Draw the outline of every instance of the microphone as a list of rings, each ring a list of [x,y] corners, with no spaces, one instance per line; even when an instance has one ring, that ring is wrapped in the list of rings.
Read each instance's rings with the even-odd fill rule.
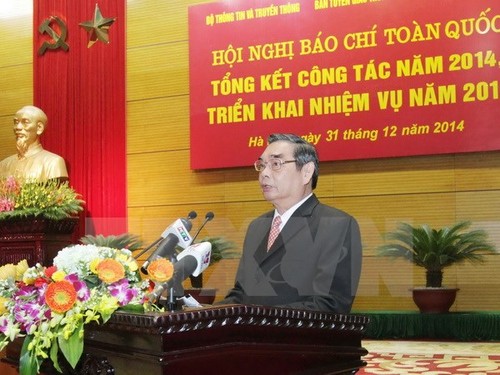
[[[161,236],[163,239],[156,249],[142,265],[141,270],[143,273],[148,274],[147,268],[152,261],[158,258],[165,258],[174,256],[176,246],[179,246],[184,249],[191,244],[192,238],[189,233],[189,231],[192,227],[192,223],[189,219],[196,217],[196,213],[193,211],[189,214],[187,219],[178,219],[163,232]]]
[[[185,271],[188,271],[187,277],[183,278],[182,281],[191,275],[195,276],[199,276],[210,264],[211,252],[212,246],[210,242],[207,241],[195,244],[190,246],[181,252],[177,257],[177,263],[181,262],[183,259],[187,258],[185,262],[190,266],[185,268]],[[192,257],[196,261],[194,270],[192,270],[193,263]]]
[[[200,227],[196,233],[193,238],[192,242],[193,244],[195,240],[201,231],[207,223],[207,222],[212,220],[214,217],[214,213],[210,211],[208,212],[207,212],[205,216],[205,220]]]
[[[144,249],[138,254],[134,256],[134,259],[138,259],[139,257],[145,253],[154,246],[158,244],[160,241],[164,240],[169,233],[169,229],[171,228],[173,224],[172,224],[168,227],[167,227],[160,237],[147,247]],[[188,213],[187,219],[178,219],[184,221],[184,224],[187,220],[191,220],[197,217],[197,213],[194,211],[192,211]]]
[[[198,276],[209,266],[212,246],[210,242],[206,241],[192,245],[181,252],[177,257],[178,261],[174,265],[174,272],[172,278],[168,281],[155,287],[153,291],[147,296],[150,302],[154,302],[163,294],[165,290],[172,288],[177,291],[182,290],[182,282],[191,275]]]

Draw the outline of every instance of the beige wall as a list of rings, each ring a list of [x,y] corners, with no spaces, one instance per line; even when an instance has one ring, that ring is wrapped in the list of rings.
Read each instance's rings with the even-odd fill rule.
[[[127,118],[128,212],[129,231],[142,237],[146,243],[154,241],[170,222],[194,209],[199,215],[194,227],[196,231],[206,211],[214,211],[215,218],[200,235],[224,235],[241,246],[248,221],[271,207],[262,198],[256,182],[257,176],[251,167],[192,172],[189,168],[189,131],[188,40],[187,7],[200,1],[128,0],[127,24]],[[364,261],[361,283],[355,306],[357,310],[376,309],[415,310],[409,291],[410,286],[424,284],[424,271],[407,264],[374,257],[374,248],[381,243],[381,233],[394,228],[396,222],[406,220],[440,226],[464,219],[473,220],[476,226],[487,229],[493,241],[500,247],[500,152],[333,162],[323,162],[317,193],[322,201],[348,211],[360,221],[364,250]],[[3,125],[0,130],[0,156],[10,154],[4,150],[11,147],[5,136],[11,137],[10,116],[22,104],[31,99],[31,53],[30,30],[26,30],[18,57],[4,49],[0,53],[0,119]],[[449,269],[445,274],[445,284],[461,288],[454,310],[500,310],[499,282],[495,275],[500,263],[500,256],[490,256],[486,264],[478,266],[466,265]],[[207,286],[219,288],[219,299],[232,284],[237,260],[226,260],[204,272]],[[5,32],[9,23],[0,20],[0,41],[15,46],[14,36]],[[223,155],[224,150],[213,150]]]
[[[32,13],[26,13],[12,18],[0,18],[0,43],[2,47],[0,49],[0,159],[15,153],[15,148],[12,121],[13,114],[21,107],[28,104],[32,104],[33,97],[32,36]],[[26,5],[32,0],[20,0],[19,5],[20,9],[27,9]],[[0,17],[4,16],[4,12],[0,12]]]

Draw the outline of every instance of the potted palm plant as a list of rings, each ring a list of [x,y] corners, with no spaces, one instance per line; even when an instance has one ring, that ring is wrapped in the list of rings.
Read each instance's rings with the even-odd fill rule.
[[[86,235],[80,238],[80,242],[87,245],[92,244],[97,246],[113,248],[117,249],[121,249],[125,248],[133,252],[141,248],[142,246],[142,242],[138,236],[132,234],[126,233],[118,235],[110,235],[106,236],[102,235]]]
[[[426,288],[416,288],[412,289],[414,300],[421,312],[447,312],[455,300],[457,288],[443,288],[443,273],[445,268],[465,262],[480,263],[484,261],[484,255],[488,253],[496,253],[495,247],[487,241],[487,233],[483,230],[468,230],[472,222],[462,221],[451,226],[438,229],[434,229],[426,225],[413,225],[406,223],[400,223],[395,231],[386,234],[386,239],[391,242],[378,247],[378,255],[405,259],[426,270]]]

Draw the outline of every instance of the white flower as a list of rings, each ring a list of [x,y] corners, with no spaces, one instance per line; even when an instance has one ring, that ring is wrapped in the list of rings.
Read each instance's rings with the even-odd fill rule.
[[[82,277],[84,277],[90,274],[90,270],[89,266],[92,260],[99,258],[103,259],[102,252],[102,248],[92,245],[73,245],[65,248],[59,251],[56,257],[54,258],[53,263],[58,269],[63,271],[67,274],[76,274]]]

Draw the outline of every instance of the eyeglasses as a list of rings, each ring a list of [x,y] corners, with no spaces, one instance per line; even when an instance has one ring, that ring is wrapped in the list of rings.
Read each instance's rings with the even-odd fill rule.
[[[281,159],[277,158],[271,158],[266,162],[259,160],[255,161],[254,164],[256,171],[261,172],[265,169],[267,165],[269,165],[271,169],[271,170],[276,171],[280,170],[283,165],[287,163],[292,163],[297,161],[295,160],[287,160],[285,161]]]

